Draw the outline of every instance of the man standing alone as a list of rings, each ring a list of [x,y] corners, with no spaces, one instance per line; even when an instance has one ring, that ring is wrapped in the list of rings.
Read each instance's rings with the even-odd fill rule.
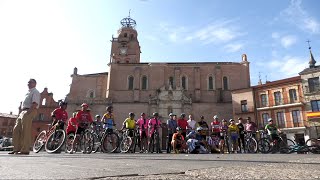
[[[12,152],[9,152],[9,154],[17,154],[28,155],[30,150],[31,142],[32,144],[31,136],[32,120],[36,117],[40,102],[40,94],[38,90],[36,88],[36,80],[34,79],[30,79],[28,83],[29,90],[25,97],[25,98],[22,104],[21,111],[16,121],[16,123],[13,129],[13,145],[14,147]]]

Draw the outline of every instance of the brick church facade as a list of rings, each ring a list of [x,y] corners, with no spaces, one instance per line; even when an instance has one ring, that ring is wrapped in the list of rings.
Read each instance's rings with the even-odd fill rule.
[[[112,42],[109,65],[109,72],[79,75],[76,67],[71,77],[72,81],[69,94],[67,96],[69,114],[78,109],[83,102],[88,103],[91,110],[92,116],[97,114],[104,115],[106,106],[111,105],[114,107],[114,112],[116,119],[117,128],[119,128],[129,112],[135,112],[137,119],[141,112],[145,112],[150,117],[154,111],[159,113],[163,120],[166,120],[170,111],[176,114],[185,113],[194,115],[195,120],[199,120],[200,115],[204,115],[207,122],[211,122],[213,115],[218,114],[220,119],[224,118],[228,119],[232,117],[232,106],[231,91],[235,89],[250,88],[250,82],[249,63],[244,53],[238,62],[194,62],[190,63],[178,62],[163,62],[155,63],[141,62],[140,57],[141,53],[137,30],[135,28],[135,21],[128,16],[121,21],[122,26],[118,31],[118,37],[112,37],[111,44]]]

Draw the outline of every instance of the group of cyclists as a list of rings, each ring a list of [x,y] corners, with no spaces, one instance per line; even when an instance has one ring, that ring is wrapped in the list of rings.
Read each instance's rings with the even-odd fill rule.
[[[246,124],[242,118],[238,118],[237,124],[234,119],[227,120],[223,119],[220,121],[217,115],[213,115],[213,121],[208,124],[205,120],[204,116],[200,116],[200,120],[197,122],[191,114],[186,119],[186,114],[182,113],[179,117],[173,113],[169,113],[169,118],[165,123],[161,123],[159,113],[155,112],[152,114],[152,118],[149,119],[145,113],[141,113],[139,118],[134,118],[137,116],[131,111],[122,124],[121,130],[128,129],[128,136],[135,138],[136,135],[139,139],[140,153],[150,152],[151,142],[156,131],[159,132],[158,129],[167,130],[166,153],[224,153],[225,151],[226,143],[230,142],[231,151],[228,146],[228,152],[233,153],[239,153],[244,152],[245,146],[245,134],[250,133],[255,139],[255,132],[257,131],[257,127],[250,117],[246,118]],[[59,101],[59,108],[56,108],[52,113],[53,122],[52,125],[56,125],[59,128],[64,129],[65,124],[67,125],[66,130],[66,135],[75,134],[75,138],[71,145],[73,149],[78,139],[80,134],[88,128],[91,127],[96,131],[113,132],[116,125],[112,106],[108,106],[106,109],[106,113],[102,116],[96,114],[93,120],[91,114],[88,110],[88,104],[84,103],[81,106],[81,110],[73,113],[72,117],[68,121],[68,114],[66,111],[67,103],[63,101]],[[272,139],[277,139],[278,137],[279,130],[270,118],[268,124],[264,127]],[[139,137],[135,132],[138,127]],[[163,152],[160,150],[156,152]]]

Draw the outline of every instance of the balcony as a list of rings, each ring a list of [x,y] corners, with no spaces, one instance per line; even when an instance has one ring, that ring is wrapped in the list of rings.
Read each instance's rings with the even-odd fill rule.
[[[257,110],[264,110],[278,108],[287,107],[298,106],[303,105],[303,97],[300,97],[295,99],[293,98],[285,98],[277,100],[273,99],[272,100],[268,100],[268,102],[262,103],[260,101],[260,107],[258,104]]]
[[[237,115],[241,114],[245,114],[254,113],[254,107],[252,106],[246,106],[246,108],[244,108],[238,107],[234,109],[235,114],[239,114]]]

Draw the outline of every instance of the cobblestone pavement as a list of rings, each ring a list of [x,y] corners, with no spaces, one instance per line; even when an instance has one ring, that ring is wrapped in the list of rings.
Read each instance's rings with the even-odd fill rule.
[[[88,179],[92,180],[99,179],[195,179],[320,179],[320,155],[306,154],[291,154],[287,155],[277,154],[227,154],[223,155],[217,154],[194,155],[180,154],[105,154],[101,153],[93,154],[67,154],[63,153],[59,154],[49,154],[42,152],[36,154],[32,153],[28,156],[20,155],[7,155],[6,152],[0,152],[0,179]]]

